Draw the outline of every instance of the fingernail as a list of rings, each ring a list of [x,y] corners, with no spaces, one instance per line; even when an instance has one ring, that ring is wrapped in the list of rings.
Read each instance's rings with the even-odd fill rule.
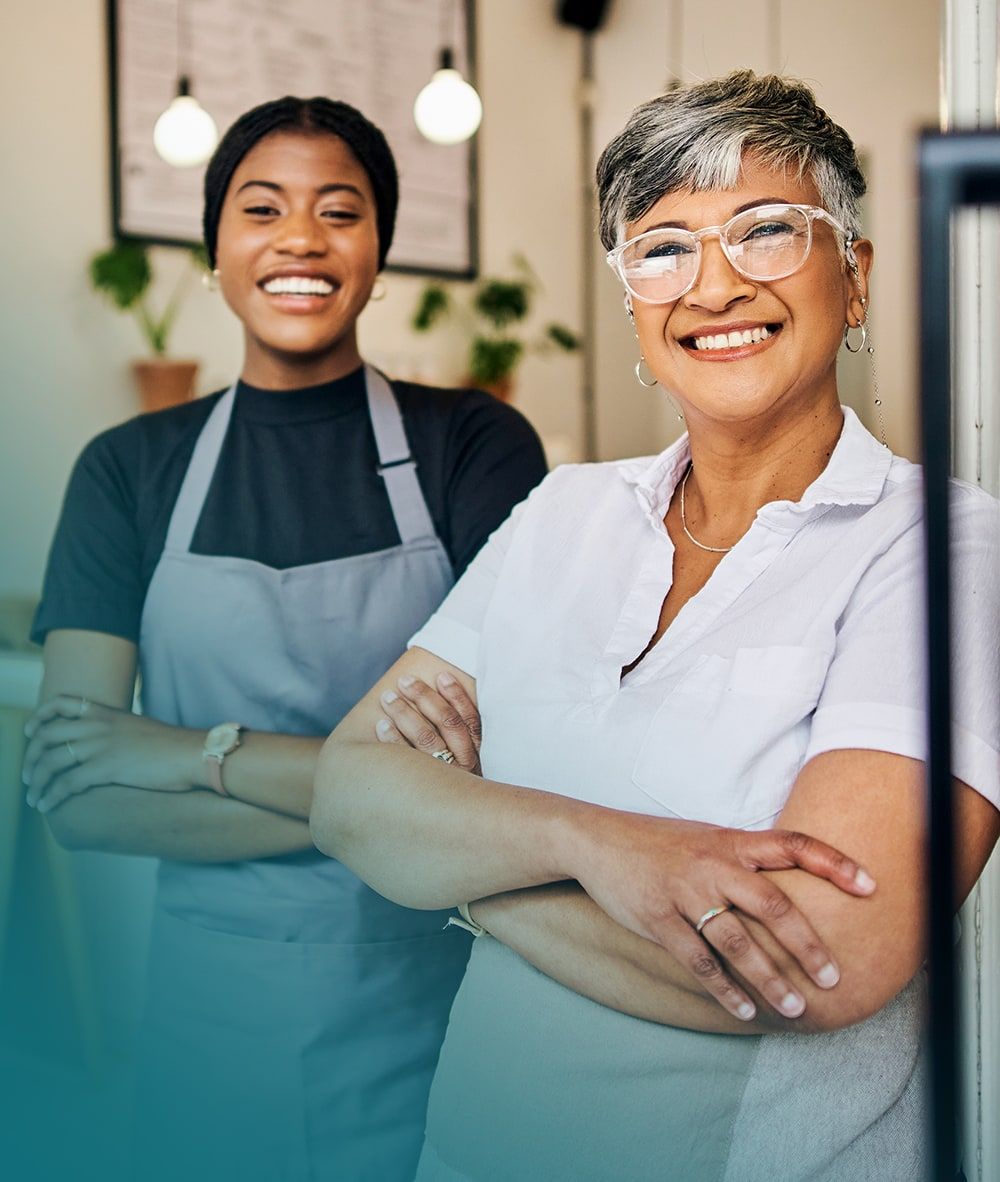
[[[856,872],[854,879],[855,885],[860,889],[866,892],[870,892],[874,890],[876,885],[875,881],[864,868],[859,868]]]
[[[47,800],[43,800],[38,803],[37,807],[37,811],[44,814],[49,810],[49,804]]]
[[[815,978],[820,987],[831,988],[837,984],[840,978],[840,973],[836,966],[830,961],[818,971]]]
[[[28,808],[34,808],[34,805],[29,795],[25,797],[25,802]]]
[[[21,781],[23,785],[28,786],[30,783],[30,776],[26,771],[22,771],[21,777]]]
[[[789,1017],[798,1017],[805,1011],[805,1004],[803,999],[793,992],[789,992],[782,1000],[779,1007],[782,1013]]]
[[[384,737],[391,733],[392,729],[392,724],[387,720],[381,719],[376,722],[375,730],[379,737]]]
[[[438,684],[444,686],[451,686],[455,684],[455,678],[450,673],[442,672],[437,677]]]
[[[737,1016],[744,1021],[748,1021],[754,1018],[756,1014],[756,1010],[753,1004],[749,1002],[742,1002],[737,1010]]]
[[[409,689],[414,684],[415,678],[412,676],[406,676],[399,678],[397,683],[401,689]]]
[[[380,699],[384,704],[389,705],[398,700],[398,696],[393,690],[386,690],[381,694]]]

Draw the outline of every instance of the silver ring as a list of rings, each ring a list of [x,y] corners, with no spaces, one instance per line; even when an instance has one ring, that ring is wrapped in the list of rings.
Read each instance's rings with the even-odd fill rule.
[[[79,765],[80,761],[76,756],[74,751],[71,745],[70,741],[66,740],[64,744],[68,751],[75,765]]]
[[[724,913],[730,909],[730,905],[724,905],[711,908],[701,916],[695,925],[695,931],[700,934],[702,929],[713,919]]]
[[[449,749],[445,748],[438,751],[431,753],[433,758],[438,759],[447,764],[453,764],[455,761],[455,754]]]
[[[89,709],[90,704],[89,700],[84,697],[80,697],[80,706],[77,718],[82,717]]]

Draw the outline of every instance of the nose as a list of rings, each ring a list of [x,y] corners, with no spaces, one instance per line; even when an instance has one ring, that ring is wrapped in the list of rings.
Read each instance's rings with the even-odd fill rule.
[[[305,256],[325,253],[327,244],[322,225],[309,209],[290,211],[276,223],[276,231],[272,244],[275,250],[299,256]]]
[[[714,312],[726,310],[735,303],[755,298],[756,290],[755,286],[736,270],[724,252],[719,236],[715,234],[703,238],[699,272],[694,284],[683,298],[688,307],[697,307]]]

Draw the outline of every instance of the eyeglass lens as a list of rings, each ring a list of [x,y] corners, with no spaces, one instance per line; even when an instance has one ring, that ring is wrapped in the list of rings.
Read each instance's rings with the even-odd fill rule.
[[[764,280],[782,278],[796,271],[805,262],[810,246],[810,225],[807,213],[791,207],[758,207],[736,216],[720,230],[724,250],[736,269],[749,279]],[[694,283],[700,263],[700,241],[694,233],[679,228],[665,228],[645,233],[627,244],[621,255],[621,270],[626,286],[635,297],[651,302],[668,302],[679,297]]]

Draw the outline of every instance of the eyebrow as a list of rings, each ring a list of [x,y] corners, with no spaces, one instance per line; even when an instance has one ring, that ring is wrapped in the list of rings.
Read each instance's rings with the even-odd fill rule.
[[[787,199],[779,197],[766,197],[748,202],[733,210],[730,217],[734,217],[745,211],[758,207],[778,204],[783,205],[792,204]],[[648,227],[646,232],[650,230],[672,228],[688,229],[687,223],[683,221],[663,221]]]
[[[331,183],[319,186],[315,191],[317,195],[322,195],[327,193],[344,191],[352,193],[364,200],[364,195],[358,187],[352,184],[340,182],[342,183]],[[237,196],[247,188],[256,186],[261,187],[280,193],[284,192],[283,187],[275,182],[263,180],[249,180],[243,183],[236,192]]]

